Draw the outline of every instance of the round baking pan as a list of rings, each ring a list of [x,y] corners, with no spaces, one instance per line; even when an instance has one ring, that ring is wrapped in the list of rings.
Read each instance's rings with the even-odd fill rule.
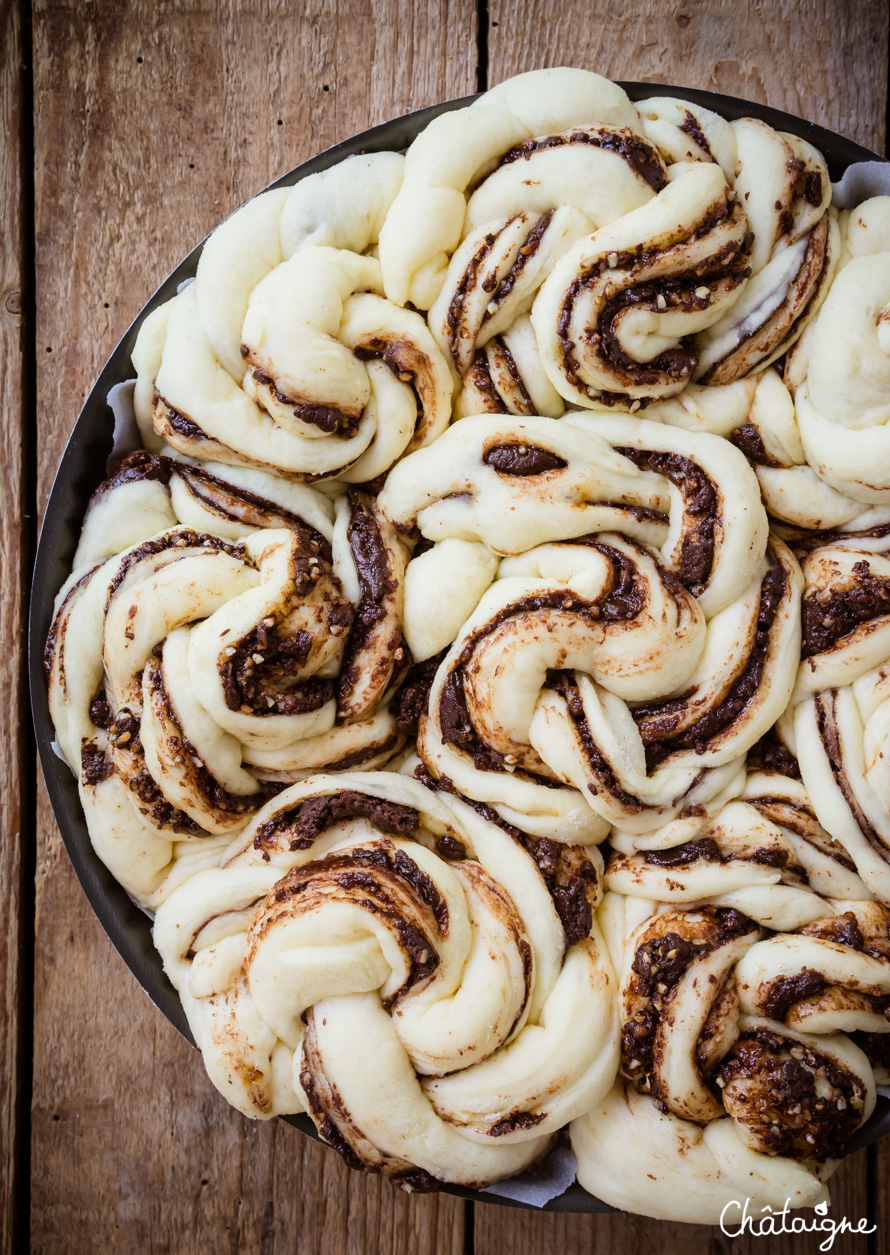
[[[116,949],[152,1001],[188,1041],[193,1042],[179,998],[165,976],[151,937],[151,923],[112,876],[92,848],[73,773],[53,750],[54,732],[49,713],[43,662],[44,645],[50,625],[55,594],[68,576],[89,496],[106,476],[106,462],[112,448],[113,420],[106,400],[113,385],[133,377],[131,354],[141,323],[158,306],[173,296],[181,283],[195,275],[203,240],[163,282],[119,341],[87,397],[59,465],[42,524],[33,577],[29,627],[29,665],[33,720],[47,789],[66,849],[88,900]],[[850,164],[886,159],[835,133],[782,112],[733,97],[663,84],[621,83],[635,102],[656,95],[677,97],[697,103],[731,120],[747,116],[759,118],[777,130],[793,132],[823,152],[833,181],[839,179]],[[269,186],[285,187],[357,153],[404,149],[439,114],[469,105],[477,97],[469,96],[419,110],[356,135],[300,165]],[[562,1195],[549,1202],[543,1210],[572,1213],[607,1212],[613,1210],[575,1183]],[[890,1131],[890,1099],[879,1098],[875,1113],[850,1144],[850,1151],[873,1142]],[[500,1196],[457,1187],[444,1187],[446,1192],[477,1201],[516,1207],[527,1205]],[[307,1115],[283,1117],[306,1134],[317,1138],[316,1129]]]

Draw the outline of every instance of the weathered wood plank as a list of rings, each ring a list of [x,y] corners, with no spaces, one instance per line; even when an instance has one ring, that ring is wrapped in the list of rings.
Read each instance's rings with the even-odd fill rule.
[[[860,0],[846,5],[824,0],[652,0],[644,6],[619,6],[598,0],[582,5],[543,5],[539,0],[490,0],[489,86],[526,69],[565,64],[591,69],[616,79],[683,84],[766,103],[819,123],[883,152],[887,93],[888,8],[886,0]]]
[[[567,64],[594,70],[616,79],[685,84],[774,105],[832,128],[882,152],[884,147],[888,60],[888,6],[885,0],[864,0],[854,5],[835,5],[829,0],[785,0],[769,5],[749,0],[652,0],[644,8],[615,6],[599,0],[583,5],[545,6],[536,0],[489,0],[488,79],[489,86],[526,69]],[[507,1216],[491,1207],[475,1207],[475,1255],[528,1255],[549,1248],[573,1255],[655,1249],[666,1254],[720,1249],[710,1228],[657,1223],[630,1216],[558,1217],[512,1212]],[[833,1215],[857,1219],[869,1212],[867,1154],[862,1151],[841,1166],[833,1181]],[[839,1237],[832,1248],[840,1255],[865,1250],[865,1238]],[[776,1253],[801,1249],[799,1238],[767,1240]],[[733,1241],[732,1250],[754,1254],[763,1238]]]
[[[304,6],[263,3],[116,3],[112,0],[73,5],[37,0],[34,14],[39,406],[39,501],[45,502],[54,468],[81,402],[108,351],[161,278],[213,225],[269,180],[328,145],[385,118],[471,89],[475,86],[475,5],[465,0],[435,0],[415,13],[406,0],[312,0]],[[231,1111],[208,1083],[199,1060],[148,1002],[115,954],[76,884],[44,798],[40,803],[33,1111],[32,1244],[35,1251],[105,1250],[119,1252],[295,1250],[356,1253],[383,1250],[462,1252],[464,1204],[450,1198],[405,1197],[378,1180],[349,1173],[336,1157],[278,1121],[256,1126]]]
[[[7,726],[0,745],[0,810],[4,817],[0,857],[0,892],[4,905],[0,937],[0,1164],[0,1254],[11,1253],[24,1231],[20,1203],[27,1166],[27,1131],[20,1123],[27,1114],[20,1006],[29,893],[25,892],[23,869],[23,818],[27,783],[23,669],[25,514],[23,443],[25,438],[24,385],[26,334],[22,316],[24,222],[22,203],[24,87],[21,17],[18,0],[6,0],[0,7],[0,63],[4,68],[0,90],[0,131],[5,139],[0,151],[0,414],[0,470],[5,488],[0,521],[0,568],[4,576],[3,595],[0,599],[0,637],[7,647],[4,665],[0,672],[0,708],[7,714]]]
[[[757,1255],[767,1249],[770,1255],[800,1255],[801,1250],[816,1249],[819,1238],[795,1236],[763,1237],[749,1235],[723,1239],[719,1228],[662,1222],[624,1214],[588,1216],[562,1216],[513,1211],[507,1214],[489,1206],[475,1205],[474,1255],[537,1255],[551,1249],[563,1255],[623,1255],[658,1251],[660,1255],[720,1255],[731,1250],[733,1255]],[[844,1215],[853,1223],[868,1216],[865,1163],[866,1151],[862,1151],[841,1166],[833,1179],[831,1216],[837,1223]],[[837,1255],[865,1255],[866,1237],[843,1234],[835,1240],[832,1250]],[[812,1220],[813,1212],[805,1213]]]

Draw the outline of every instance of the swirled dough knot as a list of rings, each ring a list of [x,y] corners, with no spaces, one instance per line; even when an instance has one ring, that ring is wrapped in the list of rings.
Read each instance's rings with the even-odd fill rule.
[[[260,1117],[305,1107],[323,1135],[353,1165],[383,1172],[408,1188],[440,1181],[480,1185],[520,1170],[547,1150],[553,1133],[611,1085],[617,1052],[613,976],[593,919],[599,874],[583,851],[570,852],[561,874],[536,856],[541,852],[454,796],[433,792],[411,777],[386,772],[310,778],[269,802],[218,868],[194,877],[158,911],[154,935],[215,1082],[242,1111]],[[569,929],[556,908],[575,883],[588,907],[582,927]]]

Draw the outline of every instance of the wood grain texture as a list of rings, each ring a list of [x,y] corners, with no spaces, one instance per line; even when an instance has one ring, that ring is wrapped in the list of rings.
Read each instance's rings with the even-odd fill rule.
[[[885,0],[650,0],[644,5],[615,5],[606,0],[590,0],[582,6],[541,4],[540,0],[490,0],[489,86],[526,69],[567,64],[595,70],[611,78],[679,84],[738,96],[782,109],[833,129],[883,153],[887,96],[888,6]]]
[[[39,501],[44,504],[56,463],[83,399],[109,350],[161,279],[200,238],[241,202],[304,158],[385,118],[475,88],[475,6],[460,0],[434,0],[417,14],[407,2],[286,4],[114,3],[56,4],[43,0],[34,9]],[[292,1251],[461,1253],[465,1204],[456,1199],[402,1195],[381,1181],[350,1173],[335,1156],[279,1121],[256,1126],[230,1110],[205,1077],[199,1058],[153,1008],[114,952],[78,888],[43,795],[39,807],[34,1081],[32,1115],[32,1249],[42,1252]]]
[[[716,1227],[654,1221],[633,1215],[561,1216],[529,1212],[511,1212],[506,1222],[501,1212],[491,1206],[474,1206],[474,1255],[539,1255],[550,1250],[565,1255],[731,1255],[801,1255],[802,1251],[816,1251],[819,1238],[793,1236],[728,1238]],[[869,1215],[865,1150],[841,1164],[832,1182],[832,1215],[837,1221],[842,1215],[854,1222]],[[866,1255],[866,1237],[846,1234],[837,1237],[832,1248],[834,1255]],[[885,1252],[887,1247],[876,1247],[876,1251]]]
[[[327,145],[397,113],[476,89],[476,5],[474,1],[312,0],[303,5],[254,0],[88,0],[76,5],[34,0],[39,503],[44,504],[61,449],[94,376],[118,337],[163,276],[220,219],[270,180]],[[229,1109],[210,1084],[196,1055],[150,1005],[106,939],[78,887],[42,794],[39,808],[32,1141],[32,1249],[39,1252],[318,1252],[528,1255],[552,1248],[568,1255],[633,1251],[720,1255],[731,1247],[716,1231],[626,1217],[551,1217],[478,1205],[468,1232],[465,1205],[454,1198],[404,1197],[378,1180],[347,1172],[338,1159],[282,1123],[252,1124]],[[654,0],[630,13],[601,1],[546,6],[536,0],[490,0],[489,82],[535,66],[572,63],[619,77],[683,82],[782,106],[877,147],[883,144],[887,78],[887,1]],[[883,1193],[890,1157],[872,1151],[870,1198],[864,1153],[843,1165],[833,1187],[835,1215],[875,1215],[882,1240],[890,1231]],[[788,1253],[816,1247],[790,1241],[733,1243],[733,1251]],[[12,252],[1,255],[0,355],[13,343],[3,306]],[[4,468],[14,463],[8,371],[4,371]],[[9,994],[9,934],[0,943],[0,1017]],[[865,1251],[863,1239],[836,1241],[840,1255]],[[0,888],[19,866],[0,862]],[[0,1052],[12,1043],[0,1020]]]
[[[9,1255],[25,1230],[20,1202],[26,1186],[27,1162],[23,1155],[27,1133],[21,1122],[27,1113],[23,1048],[25,1027],[20,1017],[24,969],[30,944],[26,939],[26,918],[30,900],[23,878],[23,824],[29,787],[24,738],[16,734],[18,725],[26,724],[24,705],[24,596],[25,516],[23,444],[25,433],[24,391],[25,331],[23,324],[23,250],[26,230],[22,210],[22,151],[24,90],[22,36],[18,4],[7,1],[0,5],[0,65],[7,67],[0,83],[0,131],[6,140],[0,147],[0,414],[0,467],[5,489],[0,517],[0,569],[3,573],[3,594],[0,598],[0,638],[5,642],[5,661],[0,673],[0,707],[7,715],[6,733],[0,741],[0,812],[4,816],[0,856],[0,896],[4,905],[0,934],[0,1166],[0,1254]]]

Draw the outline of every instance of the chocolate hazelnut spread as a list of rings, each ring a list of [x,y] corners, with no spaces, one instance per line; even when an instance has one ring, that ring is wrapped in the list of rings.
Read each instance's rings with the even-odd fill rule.
[[[478,279],[478,272],[494,246],[497,237],[496,233],[489,233],[482,240],[467,266],[456,287],[446,315],[446,321],[448,341],[453,357],[458,358],[461,324],[463,319],[464,305],[469,294],[475,289]]]
[[[94,787],[109,777],[113,772],[113,764],[104,751],[93,742],[85,742],[81,749],[81,767],[83,780],[86,785]]]
[[[105,609],[107,610],[114,594],[123,583],[132,567],[142,560],[158,555],[170,549],[200,548],[228,554],[250,565],[243,547],[231,544],[212,534],[200,532],[190,529],[183,528],[171,533],[165,533],[154,539],[150,539],[130,550],[121,561],[109,586]]]
[[[666,849],[644,851],[645,863],[664,868],[687,867],[700,859],[717,863],[723,863],[725,859],[715,841],[706,837]]]
[[[496,287],[492,303],[496,309],[487,308],[484,322],[490,320],[497,308],[506,301],[526,267],[538,251],[555,210],[549,209],[539,217],[528,234],[507,274]]]
[[[488,1129],[489,1136],[498,1137],[517,1130],[532,1128],[539,1124],[545,1117],[544,1113],[536,1114],[528,1112],[515,1112],[492,1125]]]
[[[777,564],[769,570],[762,581],[758,616],[753,644],[743,669],[721,702],[708,710],[686,731],[677,731],[685,705],[683,698],[673,699],[657,705],[639,706],[632,712],[646,748],[647,769],[651,771],[677,750],[692,749],[697,753],[704,753],[712,739],[724,733],[741,714],[757,694],[763,674],[771,641],[771,629],[786,591],[787,578],[784,566]]]
[[[798,975],[791,977],[780,977],[772,982],[769,993],[764,1003],[765,1014],[771,1019],[782,1021],[792,1005],[804,999],[810,998],[821,993],[826,986],[826,981],[820,972],[804,968]]]
[[[491,446],[483,455],[484,464],[492,467],[499,473],[514,476],[535,476],[566,467],[568,463],[557,455],[547,450],[530,445],[517,443]]]
[[[196,442],[202,442],[208,440],[207,433],[199,426],[189,418],[172,407],[161,397],[157,394],[155,403],[156,419],[160,418],[161,424],[185,440]]]
[[[309,425],[314,426],[327,435],[336,434],[348,439],[354,436],[358,429],[361,413],[349,413],[336,406],[304,401],[296,397],[290,396],[279,389],[273,376],[253,363],[253,356],[249,346],[241,345],[241,356],[249,362],[252,376],[256,383],[268,389],[278,403],[291,409],[295,418]]]
[[[771,729],[749,750],[749,763],[758,764],[764,769],[783,775],[791,779],[800,780],[801,776],[798,760],[777,734],[775,729]]]
[[[114,717],[103,685],[90,704],[89,711],[90,720],[96,728],[108,729],[112,725]]]
[[[704,907],[689,915],[676,913],[677,924],[683,931],[671,928],[666,933],[649,938],[638,945],[631,966],[632,1015],[621,1026],[621,1073],[643,1092],[650,1092],[659,1109],[665,1112],[669,1109],[661,1094],[657,1066],[656,1042],[658,1030],[675,988],[694,960],[733,939],[748,934],[760,935],[754,922],[735,909]],[[723,994],[715,986],[713,993],[716,1007]],[[709,1071],[717,1063],[713,1056],[707,1066]]]
[[[802,934],[822,938],[858,951],[865,951],[866,943],[856,917],[852,910],[848,912],[806,925],[799,930]]]
[[[303,520],[281,506],[249,490],[213,475],[204,468],[170,461],[170,470],[178,475],[193,498],[210,511],[251,526],[272,528],[285,527],[305,534],[307,544],[316,544],[319,557],[331,562],[331,546],[325,536]]]
[[[732,431],[730,437],[732,443],[742,451],[750,463],[770,468],[780,468],[782,463],[767,453],[761,434],[757,427],[752,424],[744,424]]]
[[[886,857],[886,846],[860,806],[846,774],[835,714],[836,689],[827,689],[816,693],[814,701],[817,729],[836,784],[843,796],[857,825],[866,841],[882,858]]]
[[[349,493],[350,514],[347,529],[347,539],[360,586],[360,597],[344,652],[338,688],[338,705],[342,709],[359,680],[361,652],[368,648],[372,631],[387,617],[386,602],[396,590],[397,584],[393,576],[389,554],[370,500],[367,496],[353,489]],[[393,646],[394,651],[401,638]]]
[[[709,143],[704,133],[698,123],[694,115],[688,110],[686,110],[683,122],[679,124],[679,129],[690,136],[690,137],[698,146],[705,153],[713,160]]]
[[[397,836],[413,836],[421,822],[418,812],[413,808],[352,789],[322,794],[302,801],[296,807],[282,810],[258,829],[254,839],[254,848],[260,849],[277,844],[282,834],[287,840],[287,848],[292,851],[310,848],[324,831],[343,819],[360,817],[368,819],[382,832]]]
[[[432,778],[424,765],[419,765],[413,775],[431,790],[448,792],[458,797],[489,822],[498,826],[529,853],[550,893],[562,924],[567,948],[590,934],[593,916],[593,902],[598,878],[595,867],[581,850],[546,838],[536,838],[524,833],[503,819],[493,808],[460,793],[448,777]]]
[[[762,1028],[743,1032],[720,1069],[724,1103],[730,1115],[743,1124],[765,1153],[819,1162],[842,1155],[845,1144],[860,1121],[865,1091],[860,1078],[841,1069],[814,1048],[802,1045],[794,1038],[783,1038]]]
[[[859,560],[852,567],[852,583],[845,589],[810,591],[805,595],[802,606],[803,636],[802,658],[807,658],[827,651],[862,624],[890,614],[890,579],[873,575],[867,560]]]
[[[419,663],[414,663],[409,667],[402,684],[396,696],[394,709],[398,728],[405,736],[417,736],[420,717],[428,712],[429,695],[437,670],[448,649],[444,649],[437,654]]]
[[[127,786],[141,804],[138,809],[159,828],[190,835],[205,835],[200,826],[185,812],[169,803],[158,785],[144,764],[144,753],[140,733],[140,719],[129,707],[125,706],[118,710],[109,733],[109,744],[114,762],[119,763]]]
[[[684,586],[695,595],[700,595],[704,590],[710,577],[714,558],[714,534],[719,504],[718,494],[709,476],[692,459],[675,453],[636,449],[631,447],[619,447],[615,450],[626,457],[642,470],[648,470],[664,476],[680,490],[683,500],[684,516],[678,575]]]
[[[645,180],[656,193],[661,190],[666,181],[664,164],[656,148],[633,131],[625,129],[589,131],[579,129],[542,138],[532,139],[509,150],[501,159],[499,164],[503,166],[521,159],[529,160],[535,153],[568,145],[583,144],[609,151],[623,157],[639,176]]]
[[[485,349],[478,349],[476,353],[472,364],[465,377],[465,387],[469,390],[475,390],[484,400],[484,412],[488,413],[505,414],[509,412],[508,408],[499,394],[491,374]]]
[[[591,768],[600,784],[604,787],[631,813],[641,811],[644,805],[641,801],[624,790],[616,773],[602,753],[593,738],[583,710],[583,702],[572,672],[550,672],[547,678],[547,685],[565,698],[566,706],[584,750]]]
[[[594,897],[598,879],[595,867],[580,849],[544,838],[536,838],[522,834],[521,841],[535,862],[550,893],[562,924],[567,948],[589,936],[592,926]]]
[[[172,459],[159,455],[154,455],[144,450],[137,450],[128,454],[122,459],[114,473],[102,483],[92,496],[97,497],[125,484],[143,481],[155,481],[166,485],[175,466]]]
[[[641,248],[611,255],[609,267],[624,274],[620,288],[602,283],[605,261],[580,274],[566,290],[557,324],[557,334],[561,343],[563,374],[568,382],[599,403],[644,406],[653,398],[642,396],[633,401],[623,393],[589,388],[580,377],[581,366],[575,354],[576,342],[571,335],[575,304],[584,291],[596,289],[596,322],[581,333],[591,350],[601,355],[613,370],[636,388],[655,388],[667,381],[681,386],[690,378],[700,359],[692,337],[681,338],[677,344],[645,363],[637,362],[622,349],[618,329],[620,319],[626,309],[639,306],[656,313],[668,310],[705,310],[711,303],[710,283],[718,283],[722,289],[740,284],[749,277],[748,254],[752,237],[749,232],[740,240],[729,241],[719,252],[688,272],[633,282],[633,275],[643,275],[659,256],[658,251]],[[685,238],[693,241],[706,235],[716,224],[728,218],[739,221],[743,213],[737,203],[731,209],[726,201],[713,205]]]

